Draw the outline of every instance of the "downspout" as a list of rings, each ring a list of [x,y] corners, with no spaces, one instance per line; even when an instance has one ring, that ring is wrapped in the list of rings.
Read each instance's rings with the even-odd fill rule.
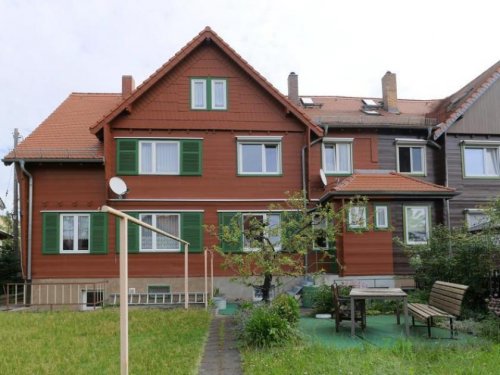
[[[28,215],[28,227],[27,244],[28,242],[27,249],[27,280],[31,282],[32,276],[32,231],[33,209],[33,178],[31,174],[26,170],[25,165],[25,161],[21,159],[19,163],[23,172],[28,176],[29,180],[29,189],[28,198],[29,202]]]

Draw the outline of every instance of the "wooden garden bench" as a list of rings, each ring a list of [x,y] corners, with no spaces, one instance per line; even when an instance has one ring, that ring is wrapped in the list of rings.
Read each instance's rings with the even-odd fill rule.
[[[433,286],[430,295],[428,304],[412,303],[408,303],[408,310],[412,317],[412,324],[415,325],[415,318],[426,321],[427,325],[429,339],[431,336],[431,327],[433,324],[433,318],[438,317],[448,318],[450,322],[450,331],[452,339],[453,337],[453,320],[460,316],[463,298],[469,286],[440,281],[436,281]]]

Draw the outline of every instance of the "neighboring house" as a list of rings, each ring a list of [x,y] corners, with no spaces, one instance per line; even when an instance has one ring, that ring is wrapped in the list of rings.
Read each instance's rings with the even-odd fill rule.
[[[461,123],[451,124],[448,115],[441,114],[445,101],[402,100],[397,98],[395,75],[388,72],[383,79],[383,98],[298,97],[298,75],[290,74],[288,99],[275,89],[213,31],[207,27],[136,89],[131,76],[122,76],[122,94],[95,94],[73,93],[29,136],[3,159],[6,164],[15,163],[21,189],[22,247],[27,279],[33,282],[87,283],[107,281],[106,294],[118,292],[118,229],[115,221],[98,210],[103,205],[109,205],[191,242],[189,258],[190,291],[203,291],[204,269],[203,249],[214,245],[215,239],[204,232],[203,225],[226,224],[238,213],[242,214],[242,227],[253,217],[276,224],[282,219],[279,211],[268,212],[269,204],[285,202],[287,191],[306,191],[309,205],[327,202],[341,205],[359,194],[369,199],[367,205],[350,209],[343,232],[335,244],[315,243],[305,261],[309,273],[324,268],[331,277],[353,280],[363,279],[370,285],[409,285],[412,272],[401,249],[393,240],[395,235],[408,244],[426,243],[433,224],[450,222],[459,225],[465,208],[475,208],[479,200],[462,201],[455,208],[454,201],[465,195],[465,178],[462,186],[453,184],[449,157],[450,131],[462,132]],[[131,224],[128,233],[130,287],[141,293],[181,291],[183,287],[184,260],[179,244]],[[220,257],[215,257],[216,286],[230,298],[251,298],[253,290],[230,282],[231,273],[220,268]],[[120,176],[129,188],[125,196],[116,196],[107,185],[113,176]],[[335,257],[324,262],[316,250],[327,246]],[[484,94],[484,105],[489,107],[498,102],[498,91],[490,99]],[[487,180],[493,196],[498,180]],[[246,251],[243,237],[241,244],[230,251]],[[491,109],[491,118],[498,118],[498,105]],[[490,156],[489,147],[477,148]],[[474,103],[462,116],[474,112]]]

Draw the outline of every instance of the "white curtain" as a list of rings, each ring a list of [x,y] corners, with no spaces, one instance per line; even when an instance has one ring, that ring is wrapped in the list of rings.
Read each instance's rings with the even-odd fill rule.
[[[178,173],[178,158],[179,154],[178,147],[179,144],[176,142],[171,142],[167,143],[156,143],[156,173]]]
[[[150,230],[143,227],[141,227],[141,249],[146,250],[152,250],[153,248],[153,232]],[[152,225],[152,215],[141,215],[141,220],[148,224]]]
[[[204,81],[197,81],[193,82],[194,87],[193,92],[193,96],[194,108],[204,108],[206,104],[205,103],[205,94],[206,90]]]
[[[350,172],[350,144],[346,144],[342,143],[337,145],[338,149],[339,163],[339,172]]]
[[[89,217],[87,216],[78,216],[78,250],[88,250],[89,248]]]
[[[485,158],[485,171],[486,175],[490,176],[492,175],[499,176],[500,174],[500,162],[499,157],[498,148],[488,148],[484,150],[486,151]]]
[[[177,237],[179,236],[179,215],[157,215],[156,220],[156,227],[164,231]],[[157,244],[156,248],[164,250],[179,250],[179,242],[165,236],[157,234]]]
[[[63,216],[63,250],[74,250],[74,217],[72,216]]]
[[[325,154],[324,159],[325,157],[325,164],[326,172],[335,172],[337,171],[336,166],[336,152],[335,145],[325,145],[324,150]]]
[[[215,81],[211,84],[213,84],[213,107],[216,108],[224,108],[225,106],[225,86],[223,81]]]
[[[152,173],[153,171],[152,154],[152,143],[150,142],[141,142],[140,147],[141,145],[141,172],[144,173]]]

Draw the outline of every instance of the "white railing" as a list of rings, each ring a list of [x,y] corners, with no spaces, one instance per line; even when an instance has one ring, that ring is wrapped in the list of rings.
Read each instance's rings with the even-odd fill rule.
[[[185,295],[183,291],[182,293],[128,293],[128,305],[176,305],[185,303]],[[188,295],[188,304],[205,304],[205,292],[190,292]],[[114,293],[110,294],[110,304],[117,305],[120,301],[120,293]]]

